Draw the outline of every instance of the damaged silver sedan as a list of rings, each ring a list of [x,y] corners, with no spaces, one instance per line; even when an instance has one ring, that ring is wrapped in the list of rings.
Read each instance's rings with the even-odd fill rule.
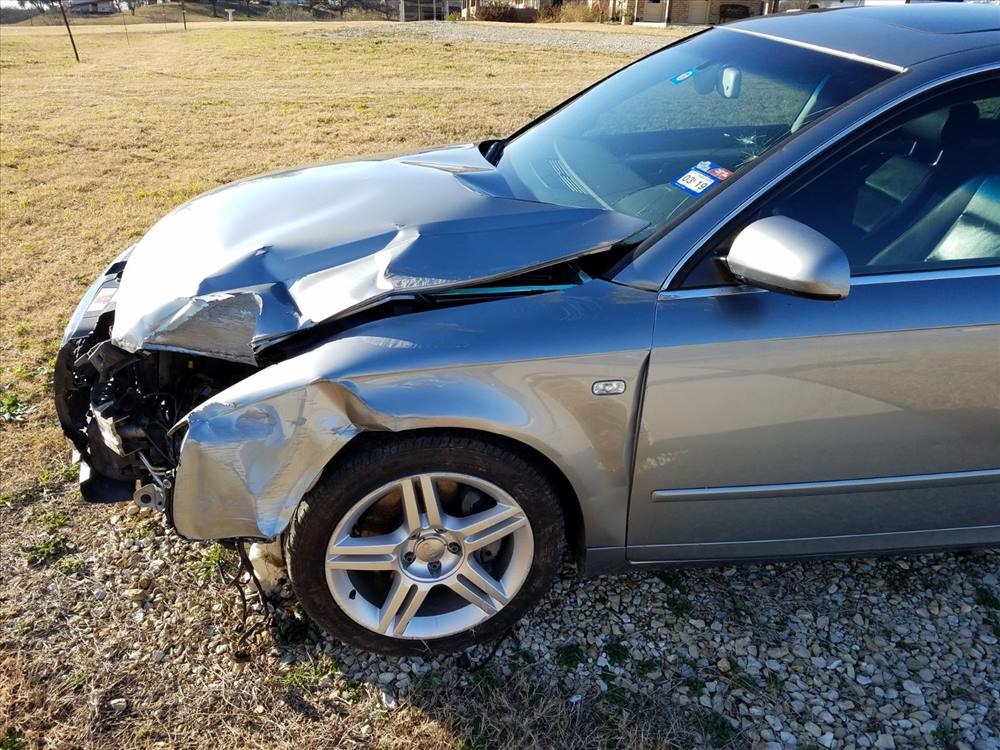
[[[444,652],[496,637],[515,624],[546,592],[569,547],[586,574],[669,564],[997,544],[1000,538],[1000,23],[990,7],[941,5],[857,9],[748,21],[703,32],[630,65],[508,138],[397,157],[316,166],[252,178],[201,195],[164,218],[97,278],[72,317],[56,365],[58,417],[80,457],[82,496],[96,503],[129,499],[164,512],[180,535],[193,540],[281,541],[293,589],[312,618],[345,643],[390,653]]]

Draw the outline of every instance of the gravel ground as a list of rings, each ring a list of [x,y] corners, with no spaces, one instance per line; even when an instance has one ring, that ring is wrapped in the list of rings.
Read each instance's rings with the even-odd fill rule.
[[[530,45],[551,48],[641,55],[649,53],[700,29],[693,26],[673,26],[662,29],[650,29],[648,33],[641,31],[616,31],[606,30],[582,31],[560,28],[560,24],[503,24],[436,22],[427,21],[402,24],[391,22],[380,22],[343,25],[331,31],[316,32],[321,37],[422,37],[445,43],[466,43]]]
[[[0,694],[0,728],[37,745],[146,747],[203,745],[367,747],[498,747],[967,748],[1000,748],[1000,553],[995,551],[685,570],[577,580],[569,565],[551,595],[491,655],[489,647],[438,660],[385,658],[350,650],[320,635],[279,590],[272,622],[240,642],[238,592],[222,583],[215,569],[236,570],[231,555],[218,547],[184,542],[167,529],[162,518],[130,506],[90,507],[79,505],[70,491],[21,499],[0,508],[0,522],[22,542],[0,550],[5,585],[0,591]],[[253,605],[249,621],[263,620]]]

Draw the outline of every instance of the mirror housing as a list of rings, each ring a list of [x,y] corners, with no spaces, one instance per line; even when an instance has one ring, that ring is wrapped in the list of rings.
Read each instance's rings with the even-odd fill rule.
[[[746,284],[778,292],[825,300],[839,300],[847,297],[850,290],[850,266],[847,256],[840,247],[822,234],[804,224],[784,216],[772,216],[755,221],[740,231],[734,240],[725,261],[731,273],[738,279]]]
[[[741,90],[742,74],[740,69],[732,66],[724,66],[720,72],[717,85],[719,93],[724,99],[735,99],[739,97]]]

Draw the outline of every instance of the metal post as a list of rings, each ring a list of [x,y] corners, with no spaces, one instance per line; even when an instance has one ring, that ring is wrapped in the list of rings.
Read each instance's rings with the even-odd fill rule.
[[[183,27],[185,31],[187,30],[186,19],[186,13],[185,9],[184,0],[181,0],[180,4],[182,17]]]
[[[128,34],[126,20],[124,10],[122,12],[122,21],[124,32],[126,37],[127,45],[130,46],[130,42]]]
[[[59,0],[59,5],[66,29],[70,39],[76,61],[79,63],[80,59],[76,45],[73,37],[65,10],[63,0]]]

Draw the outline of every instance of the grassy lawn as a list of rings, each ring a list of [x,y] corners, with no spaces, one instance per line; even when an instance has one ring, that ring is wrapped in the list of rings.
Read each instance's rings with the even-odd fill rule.
[[[0,494],[9,495],[62,475],[68,450],[57,428],[50,392],[51,366],[62,330],[79,296],[102,267],[172,207],[216,185],[264,171],[364,154],[401,151],[507,133],[571,93],[626,62],[622,56],[520,47],[465,46],[406,39],[337,38],[335,24],[274,24],[164,31],[150,24],[127,38],[110,28],[89,28],[78,39],[83,64],[74,64],[66,37],[55,29],[3,28],[1,57],[0,156],[0,417]]]
[[[406,38],[337,38],[335,24],[247,24],[161,30],[150,24],[127,38],[110,27],[90,27],[77,37],[84,63],[74,64],[66,38],[54,28],[4,27],[0,47],[0,242],[0,567],[12,576],[0,597],[0,741],[3,747],[50,746],[312,746],[389,747],[470,747],[498,721],[528,720],[513,734],[546,745],[545,736],[562,736],[579,720],[560,697],[541,695],[528,683],[513,683],[487,701],[482,690],[445,685],[428,692],[428,701],[387,714],[374,688],[334,680],[335,702],[321,705],[322,722],[299,696],[325,684],[317,672],[283,671],[276,658],[257,659],[245,669],[208,649],[206,633],[232,627],[238,616],[232,592],[213,579],[215,549],[171,541],[160,529],[160,520],[134,518],[121,507],[82,507],[73,489],[72,472],[51,402],[52,363],[63,328],[82,292],[103,266],[175,205],[221,183],[263,171],[363,154],[395,152],[507,133],[578,89],[627,62],[623,56],[516,47],[451,45]],[[126,583],[109,584],[104,604],[90,594],[108,569],[129,577],[154,547],[171,562],[154,583],[168,613],[181,611],[202,630],[167,636],[195,653],[165,671],[146,652],[160,641],[135,626]],[[109,714],[109,700],[125,693],[131,702],[125,715]],[[192,658],[211,670],[189,680]],[[312,649],[303,658],[326,658]]]

